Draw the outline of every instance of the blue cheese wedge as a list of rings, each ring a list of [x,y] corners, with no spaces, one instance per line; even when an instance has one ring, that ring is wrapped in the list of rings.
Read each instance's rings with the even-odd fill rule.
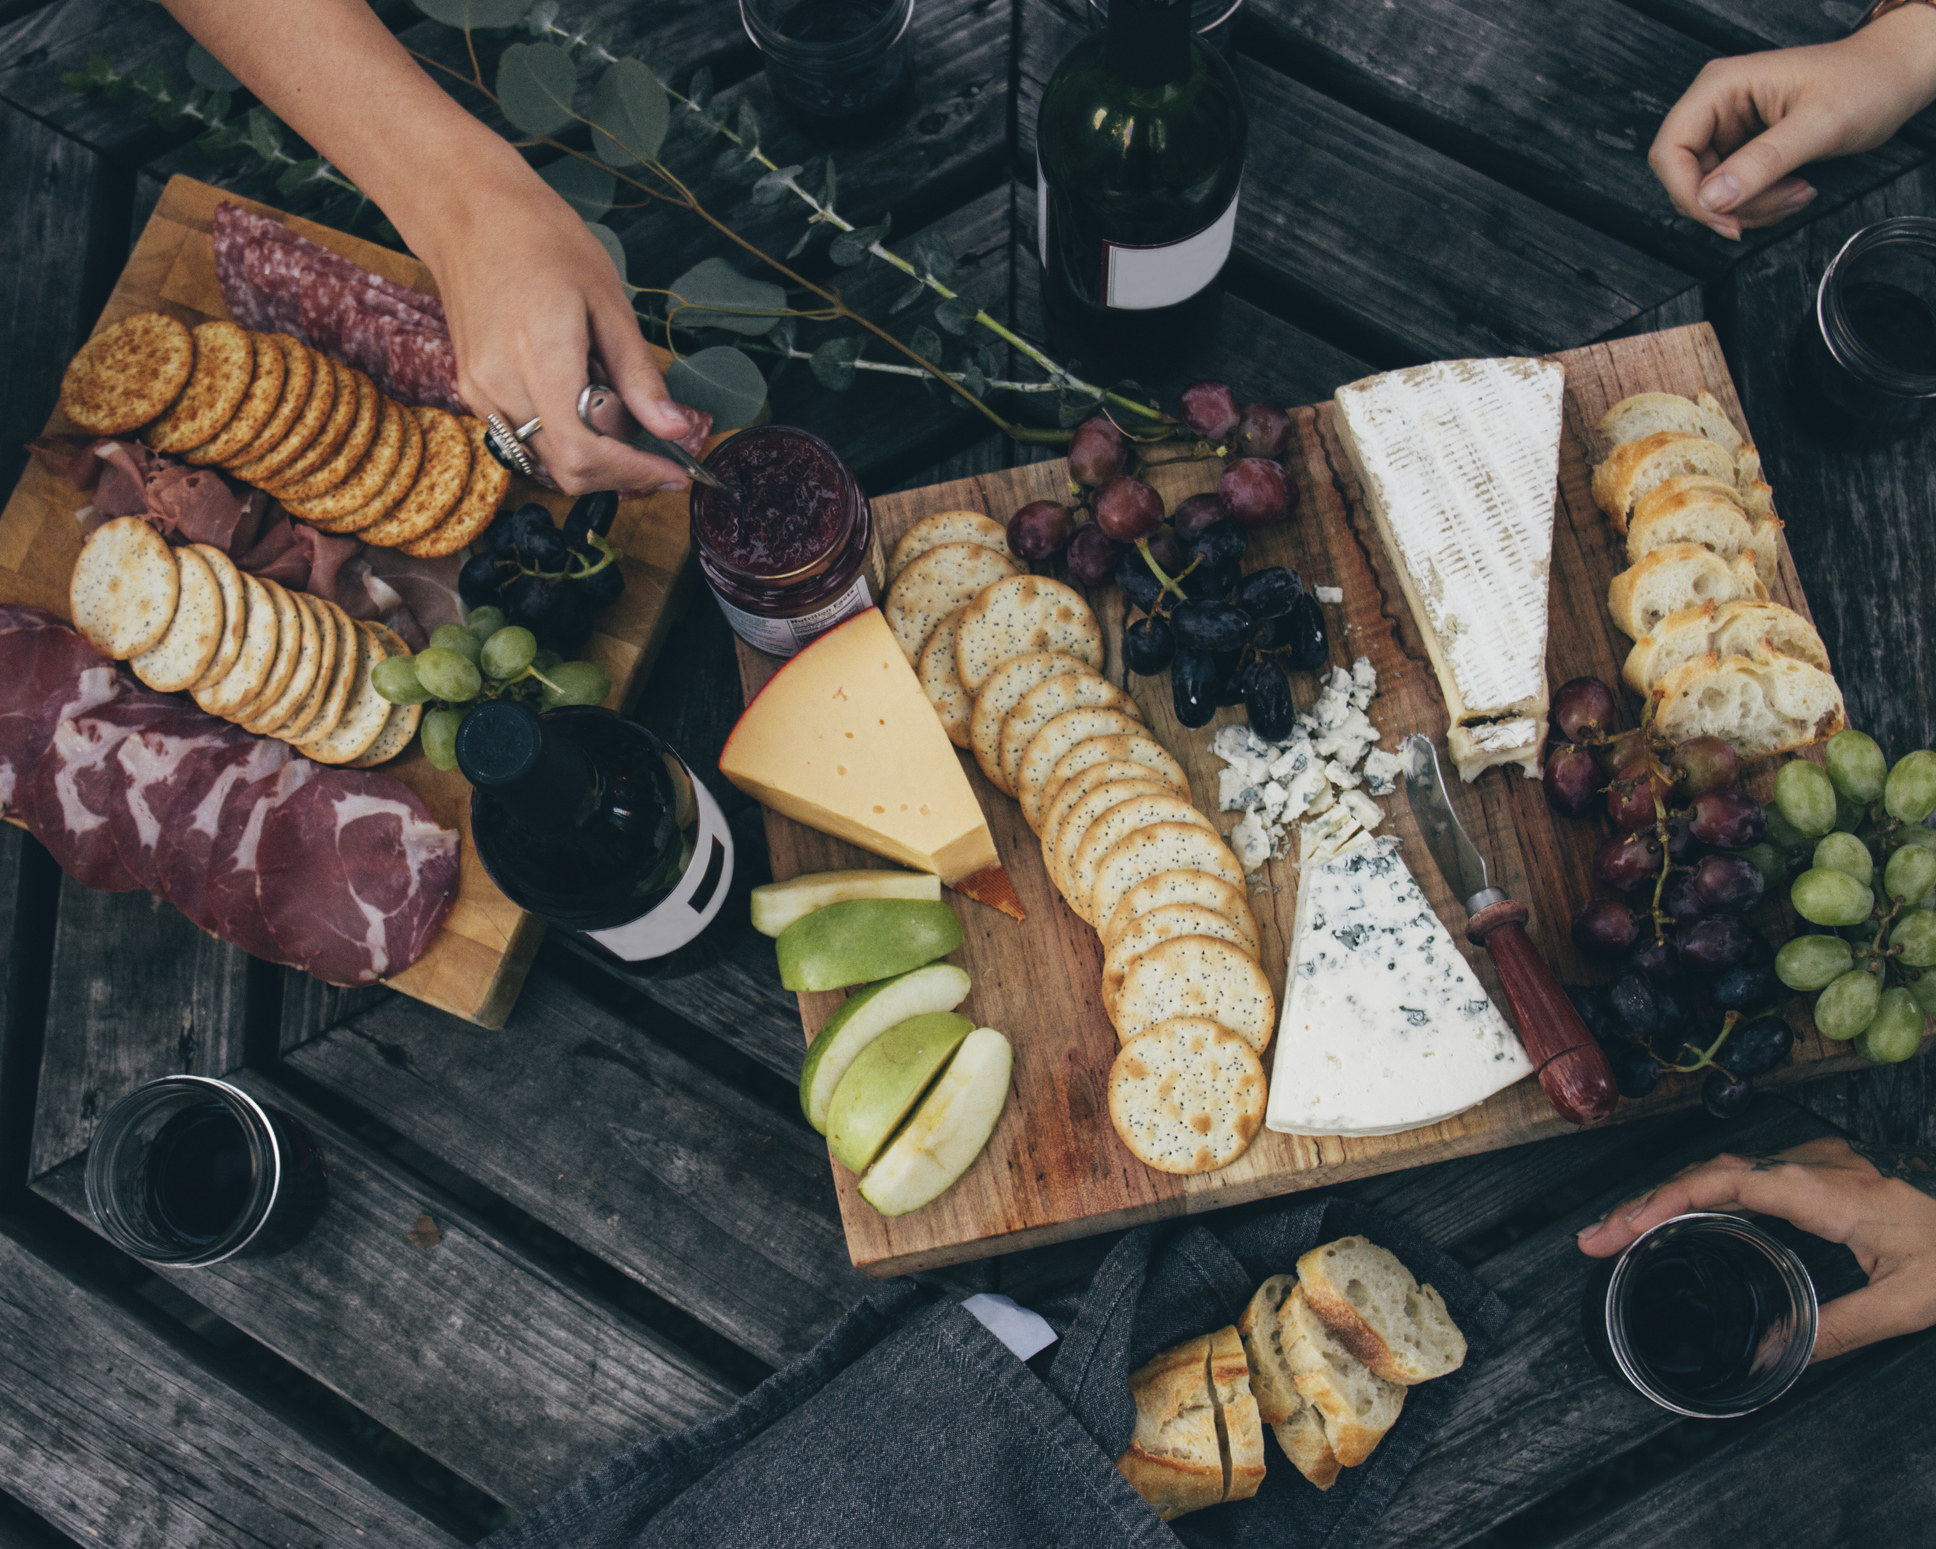
[[[1304,826],[1296,919],[1266,1118],[1267,1128],[1291,1134],[1376,1135],[1408,1130],[1449,1118],[1533,1072],[1525,1052],[1404,864],[1394,841],[1364,833],[1341,802],[1337,811]]]

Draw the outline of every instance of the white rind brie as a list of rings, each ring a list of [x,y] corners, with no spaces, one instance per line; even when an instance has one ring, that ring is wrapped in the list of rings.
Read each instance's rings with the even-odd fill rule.
[[[1451,715],[1453,756],[1466,780],[1493,763],[1517,763],[1534,776],[1545,732],[1547,608],[1564,384],[1564,368],[1547,360],[1515,358],[1439,362],[1367,378],[1338,389],[1336,424],[1431,655]]]

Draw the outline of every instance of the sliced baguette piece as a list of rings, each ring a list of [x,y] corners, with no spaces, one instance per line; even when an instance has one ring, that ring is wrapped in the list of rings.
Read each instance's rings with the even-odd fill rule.
[[[1411,1385],[1446,1375],[1464,1363],[1467,1343],[1434,1287],[1419,1285],[1404,1264],[1391,1252],[1359,1236],[1348,1236],[1310,1250],[1298,1260],[1298,1278],[1309,1306],[1371,1371],[1388,1381]]]
[[[1744,552],[1753,556],[1758,579],[1766,586],[1772,586],[1780,557],[1782,524],[1776,518],[1752,518],[1742,504],[1737,490],[1721,481],[1698,475],[1669,480],[1637,502],[1629,524],[1626,547],[1630,564],[1639,562],[1648,553],[1678,541],[1702,544],[1730,562]]]
[[[1281,1339],[1299,1393],[1320,1414],[1327,1443],[1342,1467],[1356,1466],[1366,1461],[1401,1414],[1406,1388],[1377,1376],[1364,1365],[1311,1309],[1300,1286],[1286,1299],[1279,1313],[1284,1326]]]
[[[1226,1326],[1210,1335],[1209,1369],[1224,1470],[1224,1501],[1246,1500],[1255,1495],[1265,1476],[1263,1429],[1258,1405],[1251,1387],[1247,1358],[1236,1326]]]
[[[1616,446],[1593,471],[1592,496],[1618,533],[1625,533],[1637,501],[1670,478],[1701,474],[1734,485],[1740,481],[1735,453],[1704,436],[1674,431],[1660,431]]]
[[[1166,1349],[1130,1375],[1129,1386],[1136,1405],[1136,1424],[1130,1443],[1116,1461],[1116,1468],[1165,1521],[1224,1500],[1226,1466],[1219,1441],[1216,1403],[1210,1380],[1211,1335],[1202,1335]]]
[[[1612,406],[1599,422],[1598,430],[1604,444],[1611,447],[1663,432],[1701,435],[1733,453],[1744,440],[1719,402],[1705,390],[1691,399],[1666,392],[1646,392],[1627,397]]]
[[[1236,1325],[1250,1366],[1251,1386],[1263,1422],[1274,1426],[1289,1419],[1303,1403],[1297,1391],[1293,1373],[1281,1345],[1279,1316],[1281,1308],[1299,1282],[1296,1273],[1271,1275],[1259,1285]]]
[[[1709,601],[1719,603],[1740,600],[1768,601],[1768,591],[1756,575],[1753,557],[1745,554],[1729,561],[1697,543],[1671,543],[1654,550],[1612,579],[1607,605],[1616,625],[1635,640],[1649,633],[1662,618]]]
[[[1761,644],[1827,672],[1831,670],[1825,646],[1811,623],[1793,610],[1771,601],[1740,600],[1717,605],[1710,603],[1673,613],[1659,620],[1648,634],[1636,641],[1623,668],[1623,678],[1636,693],[1648,694],[1681,664],[1706,654],[1751,656]]]
[[[1676,741],[1699,735],[1722,736],[1745,762],[1795,750],[1820,742],[1847,727],[1846,713],[1839,687],[1827,672],[1763,645],[1756,646],[1750,656],[1708,654],[1682,664],[1654,689],[1659,701],[1654,724],[1662,735]]]
[[[1329,1490],[1341,1471],[1341,1464],[1326,1439],[1322,1416],[1299,1396],[1297,1406],[1288,1418],[1272,1427],[1273,1435],[1291,1463],[1312,1485],[1321,1490]]]

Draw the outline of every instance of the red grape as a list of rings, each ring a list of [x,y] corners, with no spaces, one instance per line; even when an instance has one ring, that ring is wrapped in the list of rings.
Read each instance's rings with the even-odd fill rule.
[[[1718,973],[1747,962],[1753,954],[1755,937],[1739,919],[1728,915],[1711,915],[1685,925],[1676,938],[1677,951],[1684,965],[1702,973]]]
[[[1615,709],[1614,696],[1603,680],[1586,675],[1567,681],[1554,695],[1551,702],[1551,721],[1567,741],[1574,742],[1603,735],[1611,730]]]
[[[1181,396],[1180,419],[1196,435],[1219,442],[1239,424],[1240,413],[1231,389],[1225,383],[1209,380],[1200,380],[1186,387]]]
[[[1088,586],[1100,586],[1112,577],[1124,546],[1115,542],[1092,521],[1079,527],[1069,541],[1065,559],[1070,575],[1081,584]]]
[[[1766,881],[1759,868],[1742,856],[1730,854],[1710,854],[1702,859],[1691,874],[1690,892],[1705,911],[1720,914],[1744,914],[1759,903],[1765,890]]]
[[[1218,492],[1236,520],[1246,527],[1258,528],[1274,524],[1284,519],[1290,507],[1291,487],[1283,469],[1277,462],[1262,457],[1246,457],[1229,462],[1220,478]]]
[[[1691,877],[1685,873],[1677,873],[1670,877],[1661,892],[1660,905],[1662,912],[1679,924],[1685,924],[1697,919],[1708,911],[1693,891]]]
[[[1725,850],[1744,850],[1760,842],[1767,834],[1766,814],[1759,804],[1738,791],[1713,791],[1695,798],[1690,809],[1689,829],[1693,837],[1706,844]]]
[[[1658,782],[1644,774],[1637,778],[1617,778],[1607,789],[1606,804],[1609,819],[1618,830],[1637,831],[1652,827],[1657,819],[1656,794],[1665,795]]]
[[[1630,892],[1645,886],[1650,887],[1659,873],[1662,858],[1658,840],[1650,833],[1636,833],[1612,837],[1597,848],[1592,861],[1592,875],[1599,884],[1616,891]]]
[[[1563,815],[1576,818],[1585,816],[1592,808],[1599,781],[1598,771],[1591,754],[1583,748],[1569,745],[1555,750],[1547,759],[1542,777],[1547,800],[1552,808]]]
[[[1009,547],[1016,556],[1028,561],[1044,560],[1060,552],[1067,546],[1076,525],[1067,507],[1049,501],[1036,501],[1023,506],[1011,517],[1007,531]]]
[[[1613,776],[1628,767],[1644,760],[1648,753],[1646,733],[1639,729],[1632,729],[1615,735],[1610,742],[1596,749],[1596,756],[1604,773]]]
[[[1231,443],[1234,451],[1241,457],[1278,458],[1289,448],[1291,434],[1291,423],[1288,415],[1280,408],[1260,402],[1247,405],[1242,412]]]
[[[1627,967],[1649,979],[1656,987],[1671,987],[1680,977],[1680,965],[1672,947],[1665,943],[1656,941],[1638,949],[1628,958]]]
[[[1214,523],[1229,519],[1232,513],[1220,495],[1213,493],[1191,495],[1178,504],[1171,518],[1178,538],[1186,542]]]
[[[1187,563],[1187,557],[1183,547],[1172,530],[1164,526],[1153,533],[1148,540],[1148,548],[1150,555],[1165,574],[1174,577]]]
[[[1701,848],[1700,842],[1695,838],[1691,830],[1691,815],[1683,810],[1669,819],[1667,847],[1669,857],[1677,866],[1690,864]]]
[[[1582,951],[1611,955],[1623,952],[1633,944],[1639,934],[1639,922],[1633,910],[1625,904],[1613,900],[1596,898],[1588,900],[1575,915],[1572,926],[1573,939]]]
[[[1681,741],[1673,751],[1671,762],[1678,771],[1677,788],[1684,796],[1693,797],[1730,788],[1739,776],[1739,757],[1731,745],[1716,736],[1700,736]]]
[[[1151,486],[1139,479],[1128,476],[1119,476],[1110,480],[1097,489],[1093,498],[1094,523],[1109,537],[1117,542],[1128,543],[1152,534],[1162,523],[1164,514],[1161,498]]]
[[[1126,439],[1119,428],[1105,416],[1098,415],[1084,422],[1076,428],[1070,443],[1068,457],[1071,475],[1082,486],[1094,488],[1121,474],[1127,464],[1128,454]]]

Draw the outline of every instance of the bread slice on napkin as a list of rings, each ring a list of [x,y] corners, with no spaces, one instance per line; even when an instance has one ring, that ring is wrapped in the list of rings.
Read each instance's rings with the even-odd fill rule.
[[[1136,1404],[1137,1420],[1130,1444],[1115,1463],[1119,1471],[1165,1521],[1224,1500],[1226,1462],[1219,1442],[1217,1405],[1210,1383],[1211,1336],[1204,1334],[1163,1351],[1129,1376],[1129,1385]]]
[[[1228,1325],[1211,1335],[1209,1363],[1212,1393],[1215,1400],[1224,1471],[1224,1501],[1240,1501],[1254,1496],[1265,1476],[1262,1422],[1251,1386],[1249,1367],[1237,1327]]]
[[[1296,1407],[1288,1417],[1272,1427],[1273,1435],[1289,1460],[1310,1483],[1320,1490],[1329,1490],[1341,1471],[1341,1465],[1327,1440],[1323,1419],[1317,1410],[1298,1396]]]
[[[1356,1466],[1366,1461],[1400,1415],[1406,1389],[1375,1375],[1354,1355],[1311,1308],[1300,1286],[1286,1299],[1280,1311],[1282,1348],[1294,1374],[1297,1390],[1321,1417],[1326,1440],[1341,1466]]]
[[[1342,1343],[1377,1376],[1408,1386],[1442,1376],[1464,1364],[1467,1343],[1434,1287],[1420,1285],[1396,1255],[1360,1236],[1348,1236],[1310,1250],[1298,1260],[1298,1276],[1305,1300]]]

